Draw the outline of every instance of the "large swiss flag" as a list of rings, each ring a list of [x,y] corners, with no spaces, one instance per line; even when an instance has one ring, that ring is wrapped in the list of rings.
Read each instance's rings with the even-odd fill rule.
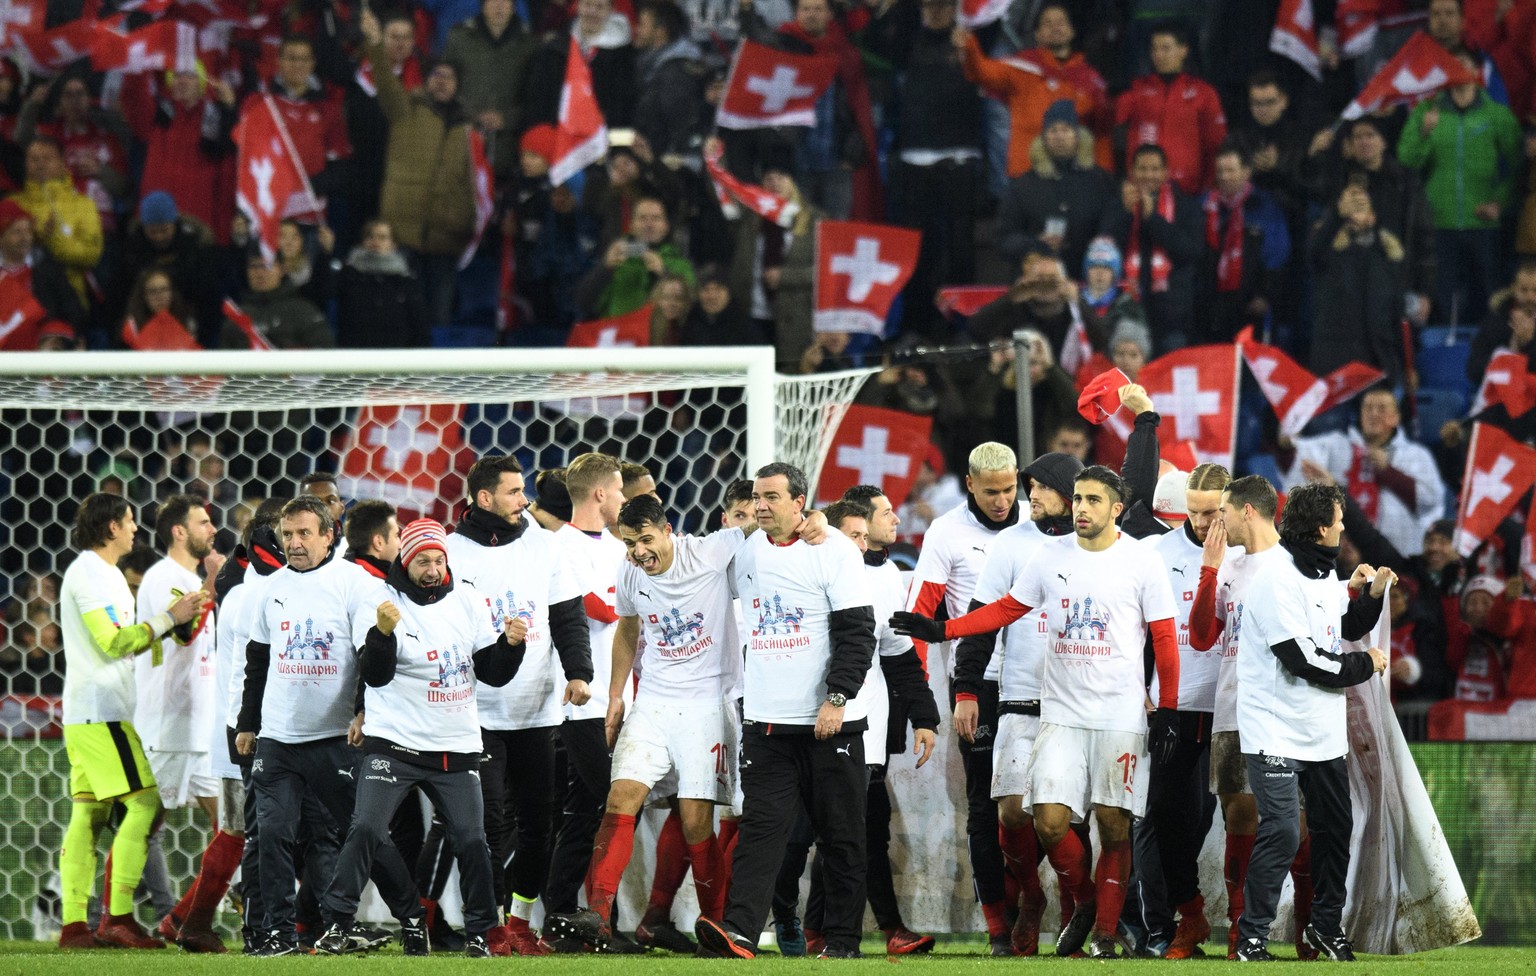
[[[881,335],[890,306],[914,271],[919,254],[921,234],[915,230],[879,224],[824,220],[817,223],[814,330]]]
[[[855,404],[849,407],[835,434],[820,476],[816,493],[820,499],[835,500],[854,485],[871,484],[880,487],[893,506],[899,508],[905,501],[928,450],[933,421],[931,417],[895,410]]]
[[[1456,522],[1454,545],[1463,557],[1470,556],[1479,544],[1492,536],[1499,525],[1536,481],[1536,450],[1521,443],[1499,428],[1486,424],[1474,424]]]
[[[350,497],[380,498],[397,507],[401,522],[424,516],[447,522],[450,518],[449,500],[460,497],[462,472],[470,454],[463,444],[463,406],[456,404],[436,404],[424,406],[369,405],[362,408],[352,426],[352,434],[342,455],[337,488]]]
[[[1420,31],[1413,34],[1393,58],[1384,65],[1367,83],[1343,111],[1342,118],[1349,120],[1389,107],[1406,104],[1415,104],[1447,86],[1480,82],[1480,78],[1425,32]]]
[[[1146,390],[1161,417],[1159,440],[1166,456],[1190,441],[1196,462],[1216,462],[1231,467],[1235,450],[1238,387],[1241,356],[1237,345],[1213,345],[1186,348],[1163,356],[1146,365],[1136,379]]]
[[[836,61],[829,57],[792,54],[745,39],[739,47],[728,76],[717,114],[717,125],[723,128],[746,129],[780,126],[814,126],[814,104],[832,82],[836,72]]]

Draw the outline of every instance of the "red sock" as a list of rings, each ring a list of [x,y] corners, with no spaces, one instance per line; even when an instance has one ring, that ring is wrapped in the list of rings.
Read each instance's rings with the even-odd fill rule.
[[[602,917],[605,922],[609,921],[620,880],[632,853],[636,820],[636,816],[606,812],[595,836],[591,865],[587,877],[588,905]]]
[[[1301,841],[1290,869],[1294,887],[1294,910],[1297,933],[1301,932],[1310,921],[1314,891],[1310,871],[1310,836],[1304,836]]]
[[[723,873],[723,858],[716,838],[712,835],[702,842],[688,845],[688,851],[691,861],[701,914],[708,919],[718,921],[722,919],[725,908],[726,895]]]
[[[718,834],[718,843],[722,856],[722,891],[728,891],[731,878],[734,854],[739,836],[739,820],[734,818],[722,818],[719,823]]]
[[[1102,842],[1095,878],[1097,901],[1095,928],[1097,934],[1115,934],[1124,904],[1131,865],[1131,849],[1129,840]]]
[[[1003,937],[1009,935],[1010,929],[1007,918],[1006,902],[1002,901],[982,903],[982,909],[987,926],[989,938]]]
[[[1008,875],[1014,879],[1019,889],[1024,907],[1032,907],[1040,903],[1043,897],[1038,874],[1037,838],[1032,824],[1017,828],[1010,828],[999,824],[999,841]]]
[[[173,910],[173,916],[193,932],[211,928],[214,913],[240,863],[244,842],[244,838],[217,831],[204,852],[198,873],[181,900]]]
[[[1047,856],[1058,877],[1062,890],[1070,893],[1076,906],[1093,905],[1097,896],[1092,871],[1090,854],[1076,834],[1070,828],[1055,846],[1047,848]]]
[[[1255,841],[1255,835],[1242,835],[1227,833],[1224,873],[1229,902],[1229,919],[1234,923],[1241,917],[1244,906],[1244,888],[1249,864]]]
[[[687,844],[684,839],[679,815],[673,810],[665,820],[658,836],[656,852],[656,866],[648,908],[660,910],[669,915],[676,894],[684,882],[690,864]]]

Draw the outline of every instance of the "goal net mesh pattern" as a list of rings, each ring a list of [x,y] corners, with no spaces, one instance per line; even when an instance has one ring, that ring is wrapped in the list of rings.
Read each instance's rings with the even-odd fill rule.
[[[336,371],[319,374],[55,375],[43,371],[11,372],[0,381],[0,595],[4,596],[0,674],[0,939],[51,938],[57,934],[57,856],[69,806],[58,702],[65,661],[56,614],[59,579],[70,557],[69,530],[78,502],[94,490],[120,491],[137,506],[140,527],[152,525],[156,501],[185,491],[206,498],[226,550],[261,499],[295,495],[299,477],[316,470],[335,472],[344,498],[384,498],[403,510],[401,521],[423,514],[452,522],[462,507],[464,475],[477,456],[513,453],[532,477],[587,451],[603,451],[649,468],[678,530],[699,533],[713,529],[726,485],[749,474],[747,462],[747,385],[744,371],[728,369],[458,372],[347,372],[338,353]],[[774,457],[799,465],[814,481],[838,422],[870,370],[776,380]],[[205,817],[183,810],[170,812],[163,838],[172,897],[180,897],[209,835]],[[140,917],[148,924],[152,907],[145,902]]]

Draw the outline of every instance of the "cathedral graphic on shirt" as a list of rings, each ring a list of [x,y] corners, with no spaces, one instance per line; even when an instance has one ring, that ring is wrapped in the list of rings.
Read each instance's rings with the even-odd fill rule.
[[[801,624],[806,612],[801,608],[797,607],[792,610],[784,608],[780,595],[776,594],[769,600],[765,601],[759,598],[753,599],[753,606],[758,612],[758,618],[752,636],[769,635],[782,635],[799,633]]]

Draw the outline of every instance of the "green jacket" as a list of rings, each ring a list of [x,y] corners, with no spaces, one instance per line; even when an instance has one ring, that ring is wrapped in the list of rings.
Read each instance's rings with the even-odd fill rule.
[[[1398,157],[1405,166],[1421,170],[1435,228],[1443,230],[1492,229],[1500,222],[1481,220],[1474,214],[1479,205],[1494,201],[1506,215],[1513,202],[1514,179],[1521,165],[1522,133],[1518,122],[1510,110],[1494,101],[1481,89],[1465,111],[1456,107],[1448,91],[1441,93],[1414,108],[1399,139]],[[1422,119],[1433,108],[1439,111],[1439,122],[1427,137],[1423,134]]]

